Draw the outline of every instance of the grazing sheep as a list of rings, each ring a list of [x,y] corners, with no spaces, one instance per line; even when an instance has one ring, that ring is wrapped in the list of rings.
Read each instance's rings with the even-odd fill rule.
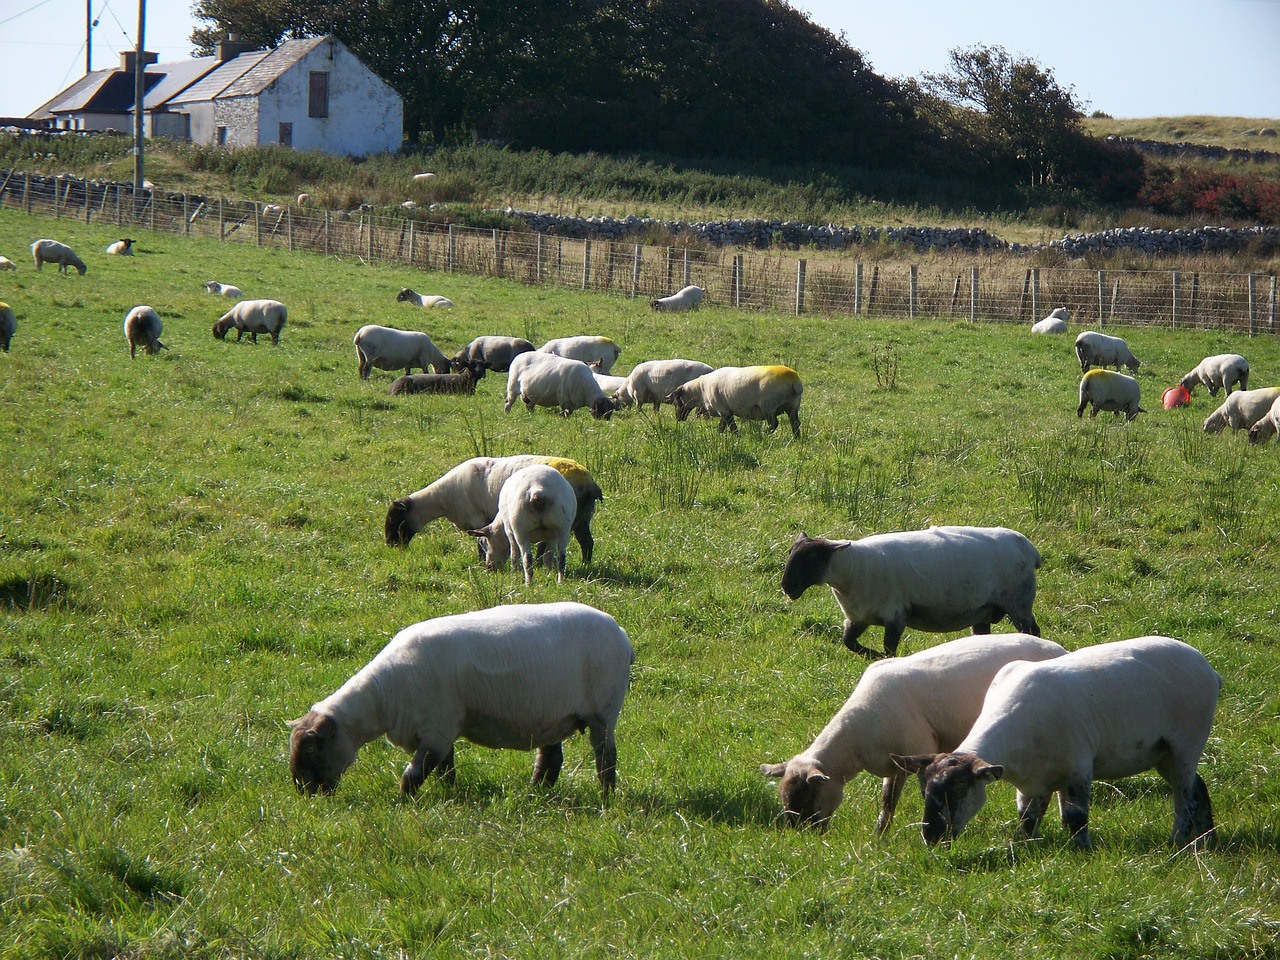
[[[17,329],[16,314],[9,304],[0,301],[0,351],[9,352],[11,339]]]
[[[457,465],[428,486],[393,502],[388,509],[385,521],[385,540],[388,545],[404,547],[426,524],[443,517],[463,531],[481,528],[491,523],[497,514],[501,487],[511,475],[526,466],[539,463],[555,467],[569,482],[577,495],[573,533],[581,548],[584,564],[591,563],[594,541],[590,527],[597,501],[603,501],[602,491],[585,467],[575,461],[564,458],[526,455],[501,458],[476,457]]]
[[[1052,334],[1065,333],[1067,329],[1067,322],[1070,318],[1070,314],[1066,307],[1057,307],[1048,316],[1032,324],[1031,332],[1037,334]]]
[[[262,209],[263,216],[271,216],[279,218],[283,217],[285,210],[285,206],[278,204],[265,204]]]
[[[1208,390],[1210,395],[1216,397],[1219,389],[1225,388],[1227,395],[1231,394],[1233,385],[1242,390],[1248,390],[1249,364],[1243,356],[1235,354],[1223,354],[1206,357],[1178,382],[1190,395],[1197,385],[1204,385]]]
[[[236,328],[238,343],[246,331],[250,333],[252,342],[256,345],[258,333],[270,334],[273,345],[278,344],[281,331],[287,319],[287,308],[278,301],[268,299],[242,300],[236,304],[213,325],[213,336],[217,339],[224,339],[231,328]]]
[[[391,396],[421,393],[448,394],[474,394],[477,380],[484,376],[484,368],[476,366],[463,368],[460,373],[436,374],[408,374],[395,378],[388,391]]]
[[[403,288],[396,296],[396,302],[411,302],[421,307],[432,308],[436,307],[451,308],[455,306],[454,302],[446,297],[438,295],[420,295],[408,288]]]
[[[512,360],[521,353],[534,351],[536,347],[529,341],[521,338],[498,336],[482,336],[474,339],[451,359],[451,365],[454,370],[459,370],[465,366],[479,365],[484,369],[496,372],[507,372]]]
[[[1123,413],[1128,420],[1134,420],[1138,414],[1146,411],[1139,406],[1140,389],[1138,381],[1126,375],[1104,369],[1094,369],[1086,372],[1079,383],[1079,403],[1077,411],[1078,417],[1082,417],[1086,406],[1092,405],[1090,416],[1095,418],[1099,411],[1112,411],[1118,415]]]
[[[1267,413],[1250,427],[1248,433],[1248,439],[1251,444],[1258,444],[1265,443],[1273,436],[1280,432],[1280,396],[1272,404]],[[4,327],[0,321],[0,328]]]
[[[1180,847],[1204,840],[1214,829],[1208,789],[1196,770],[1211,729],[1222,680],[1200,652],[1168,637],[1153,636],[1085,647],[1059,658],[1034,663],[1017,660],[998,672],[971,731],[951,752],[894,757],[901,769],[917,773],[925,797],[924,840],[931,845],[957,836],[984,804],[986,783],[1004,778],[1017,788],[1018,836],[1034,839],[1052,793],[1058,792],[1062,822],[1080,848],[1090,847],[1088,824],[1091,783],[1096,779],[1111,780],[1155,769],[1172,789],[1174,814],[1173,841]]]
[[[695,410],[720,419],[719,429],[739,432],[734,418],[766,421],[770,433],[777,429],[780,414],[785,413],[789,418],[794,437],[800,437],[799,409],[803,387],[796,371],[786,366],[723,367],[688,381],[674,389],[668,399],[675,407],[678,421],[683,421]]]
[[[236,286],[228,284],[224,284],[214,280],[209,280],[204,285],[206,290],[211,293],[229,298],[242,299],[243,295],[242,291]]]
[[[5,271],[11,271],[16,272],[17,268],[16,264],[8,258],[0,255],[0,272]]]
[[[438,374],[448,374],[450,365],[448,360],[427,334],[415,331],[405,331],[378,325],[365,325],[358,330],[353,338],[358,361],[359,378],[367,381],[373,368],[388,370],[404,369],[405,375],[409,375],[415,366],[426,373],[428,366]]]
[[[593,369],[592,375],[602,392],[608,397],[613,398],[626,382],[626,378],[620,376],[608,375],[596,372]]]
[[[683,288],[674,294],[661,298],[651,300],[650,305],[653,310],[661,312],[681,312],[697,309],[701,304],[705,295],[705,290],[695,285],[690,285]]]
[[[517,399],[522,399],[530,411],[536,406],[558,407],[564,416],[569,416],[578,407],[587,407],[595,419],[610,419],[616,406],[605,394],[595,379],[592,368],[580,361],[535,351],[518,355],[510,364],[504,410],[509,413]]]
[[[580,361],[591,366],[599,373],[609,374],[621,351],[620,347],[610,338],[599,336],[575,336],[550,340],[538,348],[538,352]]]
[[[162,329],[160,318],[152,307],[143,305],[132,308],[124,320],[123,331],[129,345],[131,359],[135,357],[137,347],[142,346],[147,354],[153,354],[167,348],[159,339]]]
[[[1085,331],[1078,335],[1075,342],[1075,350],[1081,365],[1082,373],[1087,371],[1092,366],[1106,367],[1114,366],[1117,372],[1122,364],[1132,372],[1136,372],[1140,365],[1123,339],[1106,335],[1092,331]]]
[[[82,260],[67,246],[57,241],[49,239],[40,239],[32,243],[31,248],[36,268],[39,272],[45,262],[57,264],[59,272],[65,273],[68,266],[74,267],[81,276],[88,270]]]
[[[951,750],[965,737],[981,711],[986,690],[1001,667],[1014,660],[1040,661],[1065,655],[1066,650],[1058,644],[1020,633],[957,639],[903,658],[875,662],[868,666],[850,697],[807,749],[787,762],[762,765],[764,775],[781,779],[779,790],[787,823],[793,826],[826,825],[841,803],[846,782],[865,770],[883,779],[881,808],[874,832],[881,835],[889,826],[908,774],[892,761],[892,756]]]
[[[299,206],[305,206],[311,201],[311,194],[303,192],[297,195],[296,200],[296,204]]]
[[[112,255],[129,256],[133,256],[133,251],[132,246],[136,241],[131,238],[123,238],[108,245],[105,252]]]
[[[881,656],[858,642],[858,637],[871,625],[884,626],[884,656],[893,656],[906,627],[931,632],[945,632],[972,627],[974,634],[990,634],[991,625],[1007,616],[1018,631],[1039,637],[1040,631],[1032,612],[1041,555],[1025,536],[1004,527],[932,526],[925,530],[872,535],[855,541],[813,538],[801,531],[790,549],[781,581],[782,590],[791,600],[799,599],[808,588],[825,582],[845,615],[843,638],[846,648],[869,657]]]
[[[400,779],[401,793],[412,796],[431,772],[455,781],[454,744],[458,736],[488,748],[538,750],[532,776],[535,784],[555,785],[562,766],[562,741],[585,728],[592,746],[599,781],[606,798],[616,785],[616,724],[627,690],[634,651],[626,634],[611,616],[584,604],[566,602],[502,606],[430,620],[402,629],[365,667],[301,718],[291,721],[290,770],[295,786],[308,793],[331,793],[364,744],[382,736],[414,756]]]
[[[1275,400],[1280,394],[1280,388],[1263,388],[1251,390],[1239,390],[1228,395],[1220,407],[1207,417],[1202,426],[1203,431],[1209,433],[1220,433],[1229,425],[1233,431],[1250,429],[1269,412]]]
[[[413,174],[412,179],[415,181],[420,182],[432,179],[437,175],[432,172],[422,172]]]
[[[705,363],[682,359],[644,361],[632,369],[624,384],[613,396],[619,408],[625,408],[633,403],[639,405],[652,403],[655,413],[676,388],[699,376],[712,372],[713,368]]]
[[[562,582],[566,567],[566,551],[576,512],[576,493],[564,476],[555,468],[545,464],[532,464],[517,471],[505,481],[500,492],[497,513],[493,521],[485,527],[468,532],[484,540],[483,549],[490,570],[503,568],[511,555],[513,544],[520,555],[526,586],[531,585],[536,544],[550,547],[550,560],[557,572],[557,582]]]

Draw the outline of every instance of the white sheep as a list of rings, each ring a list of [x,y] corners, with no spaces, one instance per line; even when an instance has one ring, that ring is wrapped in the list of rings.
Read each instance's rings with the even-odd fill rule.
[[[1035,334],[1058,334],[1067,332],[1067,322],[1070,318],[1070,314],[1066,307],[1057,307],[1048,316],[1032,324],[1031,332]]]
[[[407,376],[414,367],[421,368],[424,374],[429,366],[436,374],[448,374],[450,366],[449,361],[426,333],[415,331],[405,331],[378,325],[365,325],[356,332],[353,341],[357,355],[359,376],[364,380],[368,379],[373,368],[384,370],[396,370],[402,368]]]
[[[299,719],[291,721],[290,770],[295,786],[308,793],[332,792],[362,746],[384,734],[390,742],[413,755],[400,780],[401,793],[412,796],[430,773],[438,773],[451,783],[455,780],[454,744],[459,736],[484,747],[537,751],[532,783],[553,786],[563,765],[562,741],[584,729],[588,732],[603,793],[607,798],[616,784],[616,725],[627,690],[634,651],[626,634],[611,616],[578,602],[502,606],[430,620],[402,629],[365,667]]]
[[[1112,411],[1118,415],[1124,414],[1128,420],[1134,420],[1139,413],[1147,412],[1139,406],[1140,388],[1138,381],[1132,377],[1109,370],[1094,369],[1086,372],[1079,383],[1079,403],[1077,411],[1078,417],[1082,417],[1086,406],[1092,406],[1090,417],[1095,417],[1099,411]]]
[[[105,252],[110,255],[133,256],[133,245],[136,241],[131,238],[124,238],[113,242],[107,246]]]
[[[0,256],[0,272],[7,271],[11,271],[16,272],[17,268],[16,264],[8,258],[4,256]]]
[[[1219,389],[1225,388],[1227,395],[1231,394],[1233,386],[1238,386],[1242,390],[1248,390],[1249,364],[1243,356],[1236,354],[1220,354],[1206,357],[1192,370],[1180,380],[1180,384],[1190,395],[1198,384],[1207,388],[1211,396],[1216,397]]]
[[[17,328],[16,316],[14,310],[8,303],[0,302],[0,351],[8,352],[11,340]]]
[[[1277,397],[1280,397],[1280,388],[1262,388],[1251,390],[1238,390],[1227,396],[1221,406],[1206,418],[1202,426],[1203,431],[1209,433],[1220,433],[1229,426],[1233,431],[1250,429],[1269,412]]]
[[[1132,372],[1136,372],[1140,364],[1123,339],[1092,331],[1085,331],[1078,335],[1075,342],[1075,349],[1083,374],[1092,366],[1106,367],[1114,366],[1117,371],[1123,364]]]
[[[986,783],[1004,778],[1017,788],[1018,836],[1034,839],[1052,793],[1058,792],[1062,822],[1080,848],[1090,846],[1088,823],[1091,784],[1095,779],[1112,780],[1155,769],[1172,789],[1174,816],[1173,841],[1180,847],[1206,839],[1214,828],[1209,792],[1196,769],[1210,733],[1222,680],[1200,652],[1185,644],[1167,637],[1152,636],[1085,647],[1059,658],[1034,663],[1017,660],[997,673],[971,732],[950,752],[894,757],[901,768],[918,774],[925,799],[924,840],[931,845],[957,836],[984,804]]]
[[[719,429],[739,432],[734,418],[766,421],[770,432],[777,429],[780,413],[788,416],[794,436],[800,437],[799,409],[803,387],[797,372],[785,365],[722,367],[688,381],[674,389],[668,399],[675,407],[677,419],[683,422],[691,412],[697,411],[719,419]]]
[[[403,288],[396,296],[396,302],[411,302],[418,306],[428,308],[451,308],[455,306],[454,302],[446,297],[438,295],[424,295],[418,294],[409,288]]]
[[[436,174],[432,172],[421,172],[413,174],[412,179],[417,182],[426,181],[435,178]]]
[[[655,412],[677,387],[713,370],[710,365],[696,361],[680,359],[646,361],[636,365],[629,374],[624,384],[613,397],[620,409],[633,404],[642,405],[651,402]]]
[[[162,324],[155,310],[149,306],[143,305],[132,308],[126,316],[123,325],[124,334],[129,345],[131,359],[135,357],[136,348],[140,346],[150,355],[167,348],[159,339],[162,332]]]
[[[278,344],[281,331],[287,319],[287,309],[280,301],[268,299],[244,300],[237,303],[213,325],[213,336],[217,339],[224,339],[231,328],[237,329],[237,343],[246,331],[251,334],[251,341],[256,345],[258,333],[270,334],[273,344]]]
[[[610,419],[615,408],[614,402],[606,396],[594,377],[592,368],[580,361],[537,351],[519,354],[509,367],[504,410],[509,413],[517,399],[522,399],[530,411],[536,406],[558,407],[565,417],[580,407],[588,408],[595,419]]]
[[[531,342],[522,338],[499,336],[482,336],[474,339],[451,359],[451,365],[456,370],[469,366],[479,365],[484,369],[496,372],[507,372],[512,360],[521,353],[531,352],[536,349]]]
[[[66,272],[68,266],[74,267],[81,276],[88,270],[82,260],[66,245],[51,239],[40,239],[32,243],[31,248],[36,268],[39,272],[45,262],[57,264],[59,272]]]
[[[228,298],[243,299],[243,294],[240,288],[234,285],[221,283],[215,280],[211,280],[204,283],[206,290],[211,293]]]
[[[989,634],[992,624],[1007,616],[1018,631],[1037,636],[1041,634],[1032,610],[1041,555],[1024,535],[1004,527],[932,526],[925,530],[872,535],[855,541],[808,537],[802,530],[791,547],[782,575],[782,591],[794,601],[815,584],[828,584],[844,615],[843,643],[849,650],[871,657],[880,655],[858,643],[858,638],[870,625],[884,626],[884,655],[893,656],[906,627],[931,632],[946,632],[971,627],[975,634]]]
[[[520,557],[526,585],[531,585],[535,557],[534,546],[545,545],[549,550],[548,559],[556,571],[558,582],[562,582],[565,573],[567,547],[576,513],[576,494],[572,486],[558,470],[546,464],[532,464],[517,471],[505,481],[500,492],[497,513],[493,521],[485,527],[470,531],[472,535],[485,541],[483,549],[490,570],[503,568],[511,555],[513,545]]]
[[[603,374],[592,370],[593,377],[603,393],[608,397],[613,398],[626,382],[626,377]]]
[[[577,499],[573,533],[581,548],[584,565],[591,562],[594,544],[590,525],[597,501],[603,501],[602,490],[582,464],[566,458],[529,455],[518,455],[504,458],[479,457],[464,461],[427,486],[395,501],[388,508],[385,521],[385,541],[390,546],[405,546],[429,523],[437,519],[446,519],[464,532],[486,526],[495,518],[502,486],[513,473],[532,464],[546,464],[558,470],[573,487]]]
[[[846,702],[806,750],[784,763],[762,765],[764,775],[781,779],[779,790],[787,823],[793,826],[826,825],[840,805],[846,783],[864,770],[883,779],[881,807],[875,830],[878,835],[888,829],[908,774],[892,761],[892,756],[951,750],[964,738],[980,713],[987,688],[1000,668],[1014,660],[1041,661],[1066,654],[1061,645],[1025,634],[1013,633],[953,640],[900,659],[882,660],[869,665]]]
[[[537,350],[542,353],[580,361],[590,365],[600,373],[609,374],[621,351],[620,347],[611,339],[601,336],[574,336],[549,340]]]
[[[1248,433],[1248,439],[1251,444],[1259,444],[1267,442],[1273,436],[1280,432],[1280,396],[1272,404],[1267,413],[1250,427]],[[4,326],[0,322],[0,327]]]
[[[297,195],[296,200],[296,204],[299,206],[306,206],[311,201],[311,195],[305,192]]]
[[[661,312],[681,312],[697,309],[701,304],[705,295],[704,289],[695,285],[688,285],[674,294],[664,297],[651,300],[650,305],[653,310]]]

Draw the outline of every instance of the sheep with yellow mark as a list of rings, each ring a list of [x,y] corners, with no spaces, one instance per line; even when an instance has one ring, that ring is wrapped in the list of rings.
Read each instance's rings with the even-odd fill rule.
[[[795,437],[800,437],[799,409],[803,387],[797,372],[792,368],[780,365],[742,367],[722,367],[684,383],[671,393],[669,400],[675,407],[678,420],[684,421],[691,412],[699,411],[720,420],[720,430],[738,431],[735,419],[766,421],[771,432],[777,429],[780,414],[787,414]]]

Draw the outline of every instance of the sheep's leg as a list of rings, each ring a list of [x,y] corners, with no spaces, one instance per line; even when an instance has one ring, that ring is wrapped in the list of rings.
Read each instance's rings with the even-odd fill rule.
[[[857,639],[867,628],[867,624],[856,624],[846,618],[844,626],[843,642],[846,647],[853,652],[867,657],[871,660],[883,655],[860,644]]]
[[[573,534],[579,545],[582,552],[584,565],[590,564],[593,550],[594,542],[592,534],[588,523],[580,526],[576,526],[573,530]]]
[[[888,829],[892,821],[895,810],[908,776],[907,772],[903,771],[893,776],[884,778],[882,782],[882,796],[880,812],[875,827],[875,833],[880,836]]]
[[[1088,828],[1091,780],[1086,778],[1078,778],[1069,781],[1066,787],[1059,791],[1059,802],[1062,824],[1072,836],[1075,844],[1078,848],[1087,849],[1091,844]]]
[[[1077,410],[1077,414],[1078,418],[1082,418],[1085,407],[1089,404],[1087,399],[1082,401],[1079,405]]]
[[[1169,785],[1173,795],[1174,823],[1172,840],[1179,847],[1196,844],[1212,835],[1214,824],[1211,801],[1204,781],[1195,771],[1194,763],[1187,769],[1187,765],[1178,763],[1172,759],[1157,764],[1156,769]]]
[[[588,731],[595,758],[597,774],[604,796],[608,797],[616,785],[617,751],[613,731],[603,720],[597,719],[588,724]]]
[[[427,748],[423,747],[417,750],[412,759],[403,772],[400,783],[400,788],[402,795],[413,796],[425,780],[426,771],[430,769],[431,759],[431,753]]]
[[[558,742],[538,748],[531,781],[532,785],[545,785],[549,787],[554,786],[561,771],[563,759],[562,743]]]
[[[887,657],[895,656],[899,642],[905,630],[905,624],[900,622],[885,623],[884,632],[884,655]]]
[[[1037,839],[1039,835],[1039,825],[1047,809],[1051,798],[1050,794],[1029,797],[1019,792],[1017,796],[1018,828],[1018,836],[1024,839]]]
[[[779,422],[776,415],[771,414],[766,417],[766,422],[768,426],[768,432],[772,433],[778,428]]]
[[[526,587],[532,584],[535,561],[533,552],[529,545],[521,544],[519,547]]]
[[[793,433],[793,437],[798,439],[800,436],[800,419],[797,411],[789,411],[788,416]]]
[[[736,435],[739,431],[734,418],[733,414],[725,414],[720,418],[719,427],[719,431],[723,432],[727,429]]]
[[[991,623],[987,622],[977,623],[972,625],[972,635],[987,635],[991,633]]]

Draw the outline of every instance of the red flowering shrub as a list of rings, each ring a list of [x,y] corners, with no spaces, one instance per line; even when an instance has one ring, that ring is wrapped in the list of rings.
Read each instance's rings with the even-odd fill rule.
[[[1204,170],[1176,171],[1165,166],[1151,169],[1137,199],[1156,212],[1175,216],[1244,221],[1270,225],[1280,224],[1280,184],[1259,177]]]

